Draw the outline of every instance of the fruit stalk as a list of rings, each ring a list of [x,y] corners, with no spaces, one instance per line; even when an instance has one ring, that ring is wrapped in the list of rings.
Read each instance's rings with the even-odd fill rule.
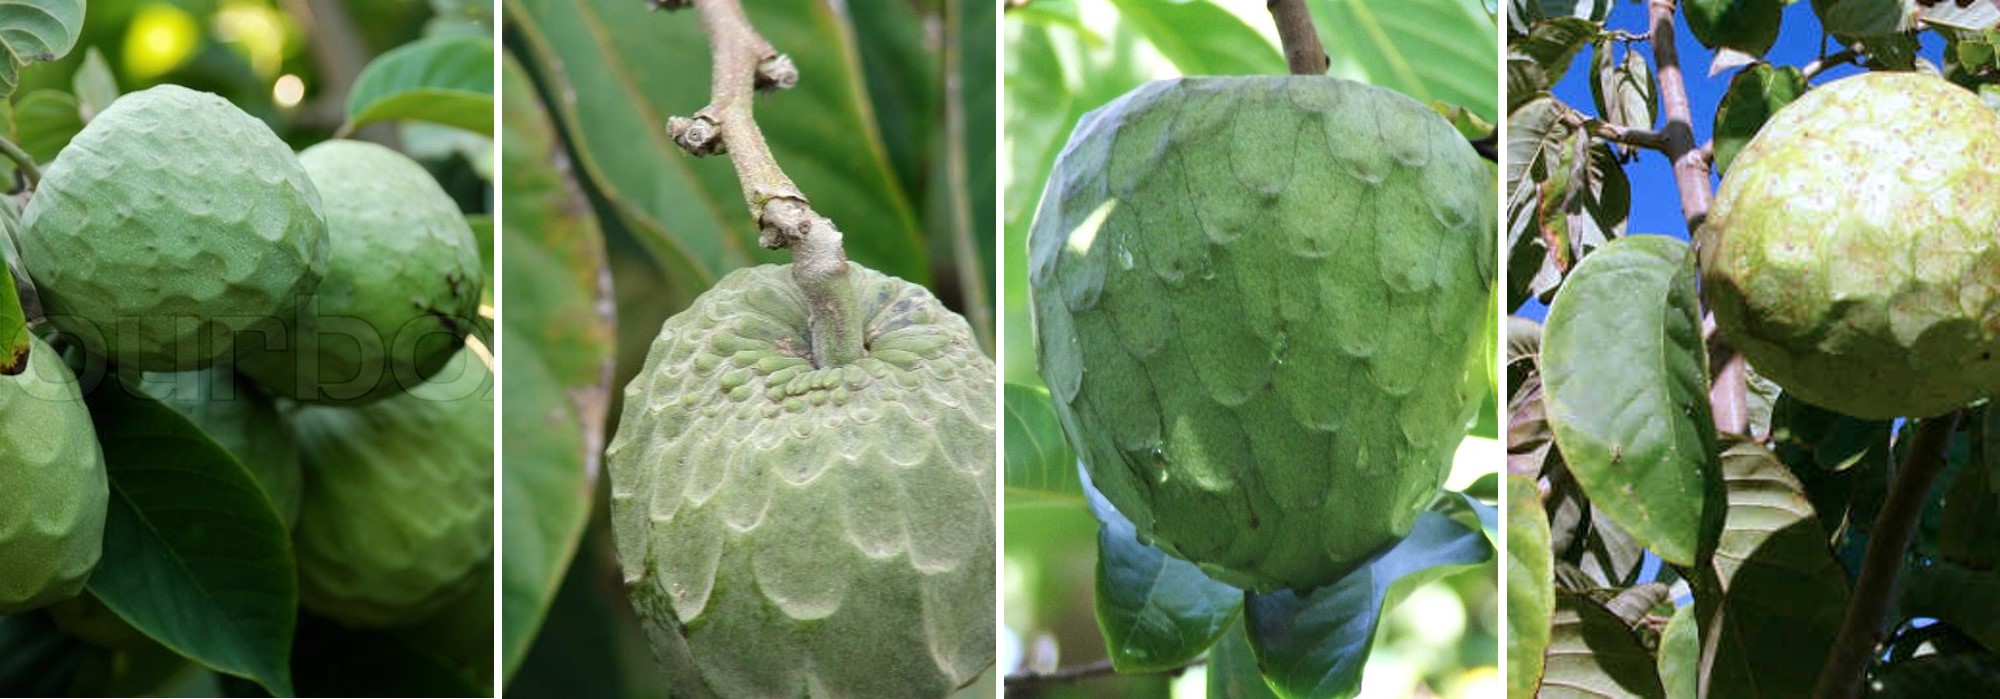
[[[710,103],[691,117],[670,117],[667,127],[670,136],[686,152],[698,156],[726,153],[736,170],[749,212],[760,228],[759,244],[769,249],[789,249],[793,256],[792,275],[808,299],[813,365],[822,368],[849,364],[864,354],[862,323],[838,230],[829,219],[818,214],[773,158],[754,118],[753,99],[757,89],[788,89],[797,83],[799,73],[788,57],[778,52],[752,27],[738,0],[675,0],[655,4],[668,9],[694,5],[710,45],[713,61]]]
[[[1330,66],[1330,60],[1320,41],[1308,9],[1303,0],[1270,0],[1267,6],[1276,25],[1290,72],[1297,75],[1324,75]]]
[[[1917,422],[1910,448],[1895,475],[1888,494],[1873,525],[1859,575],[1840,632],[1819,677],[1814,696],[1823,699],[1849,699],[1860,696],[1865,668],[1879,643],[1883,623],[1896,583],[1896,578],[1930,490],[1947,463],[1944,452],[1959,420],[1959,411]]]
[[[17,145],[6,139],[0,137],[0,154],[12,162],[19,168],[31,187],[38,185],[41,178],[41,172],[34,158],[28,154]]]

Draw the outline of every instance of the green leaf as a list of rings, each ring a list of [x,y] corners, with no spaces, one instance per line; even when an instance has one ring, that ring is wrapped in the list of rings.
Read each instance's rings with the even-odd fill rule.
[[[25,311],[10,264],[15,254],[12,241],[18,234],[18,221],[12,216],[0,214],[0,226],[6,226],[0,232],[0,269],[0,375],[17,375],[26,369],[31,343],[31,335],[26,323]],[[7,207],[11,210],[11,203],[0,201],[0,207]]]
[[[2000,606],[1993,601],[2000,598],[2000,571],[1970,569],[1948,562],[1936,562],[1929,565],[1914,565],[1904,570],[1899,595],[1900,613],[1910,617],[1930,617],[1952,626],[1987,648],[2000,647]]]
[[[1828,33],[1846,37],[1876,37],[1904,32],[1910,28],[1911,13],[1906,10],[1910,0],[1812,0],[1811,5],[1823,28]]]
[[[1310,0],[1309,6],[1333,65],[1330,74],[1355,78],[1407,94],[1421,102],[1438,101],[1465,106],[1490,122],[1498,119],[1495,57],[1498,39],[1491,17],[1480,0]]]
[[[1927,655],[1884,664],[1875,672],[1869,696],[1874,699],[1933,699],[1937,697],[1987,697],[2000,696],[2000,659],[1986,652],[1962,652],[1958,653]]]
[[[1087,489],[1091,510],[1100,522],[1095,592],[1096,617],[1114,667],[1122,673],[1167,671],[1184,666],[1207,650],[1236,621],[1244,600],[1241,589],[1209,579],[1197,566],[1138,540],[1136,527],[1093,487]]]
[[[288,529],[252,475],[228,453],[177,412],[112,379],[87,398],[104,452],[111,490],[102,558],[86,587],[128,623],[160,643],[217,671],[249,678],[279,697],[292,694],[289,663],[296,620],[297,582]]]
[[[502,470],[504,568],[501,573],[503,678],[510,676],[524,658],[561,583],[589,518],[600,461],[595,436],[604,432],[611,395],[610,372],[615,346],[614,328],[598,281],[605,272],[606,254],[596,219],[576,184],[554,165],[563,149],[522,68],[509,53],[503,65],[503,211],[508,312],[502,358],[509,400],[504,403],[502,450],[507,468]]]
[[[949,269],[958,293],[954,305],[962,308],[987,353],[994,352],[993,285],[995,246],[996,147],[995,26],[999,9],[996,3],[946,3],[946,67],[955,71],[943,90],[946,96],[935,149],[945,156],[930,168],[930,182],[924,204],[933,269]]]
[[[1587,596],[1563,592],[1556,595],[1550,642],[1541,688],[1542,696],[1664,697],[1662,686],[1652,655],[1623,621]]]
[[[20,147],[39,163],[46,164],[55,160],[61,150],[84,126],[77,101],[70,95],[61,91],[44,89],[32,91],[24,95],[14,106],[15,119]]]
[[[85,13],[85,0],[11,0],[0,4],[0,50],[6,60],[0,60],[0,98],[12,95],[20,81],[20,72],[32,62],[57,60],[66,55],[74,46],[81,32]]]
[[[1509,42],[1507,57],[1509,78],[1507,86],[1511,109],[1518,109],[1519,105],[1546,92],[1559,82],[1568,69],[1575,55],[1599,33],[1600,27],[1593,22],[1573,17],[1561,17],[1535,23],[1527,35]]]
[[[1208,655],[1206,696],[1219,699],[1276,699],[1278,695],[1272,691],[1260,672],[1243,624],[1233,624]]]
[[[849,0],[844,6],[857,34],[868,40],[856,42],[872,112],[900,185],[909,192],[923,191],[928,184],[923,174],[937,144],[944,85],[941,77],[943,47],[934,38],[926,36],[926,30],[940,19],[918,3],[895,0]],[[987,80],[990,89],[990,70]]]
[[[1700,653],[1700,639],[1694,615],[1696,606],[1687,604],[1677,607],[1662,633],[1657,658],[1657,668],[1666,697],[1673,699],[1696,699],[1698,686],[1698,665]]]
[[[729,270],[758,261],[779,261],[778,254],[759,251],[737,177],[726,158],[690,159],[668,140],[663,127],[668,116],[692,114],[708,104],[710,56],[698,19],[693,13],[659,13],[630,0],[516,0],[505,5],[511,28],[518,28],[526,62],[546,95],[561,96],[547,103],[575,156],[579,171],[659,263],[675,292],[690,298]],[[908,193],[899,186],[867,99],[853,29],[831,4],[810,0],[775,0],[746,7],[758,32],[803,69],[797,87],[757,98],[757,120],[776,160],[812,202],[842,230],[849,258],[871,268],[921,284],[929,282],[928,250]]]
[[[1805,77],[1797,68],[1758,64],[1737,73],[1732,79],[1717,109],[1714,131],[1714,151],[1717,170],[1725,173],[1735,156],[1748,144],[1765,122],[1781,108],[1804,94],[1808,87]]]
[[[86,50],[83,61],[72,78],[72,88],[79,104],[80,119],[86,123],[109,107],[120,95],[115,76],[103,56],[94,46]]]
[[[1703,45],[1710,48],[1727,47],[1754,56],[1761,56],[1773,45],[1778,35],[1783,7],[1781,0],[1685,0],[1681,5],[1691,34]]]
[[[1970,457],[1952,481],[1942,503],[1942,513],[1937,539],[1938,554],[1947,561],[1975,569],[1990,570],[2000,563],[2000,494],[1992,491],[1990,474],[2000,467],[1987,443],[1986,430],[1991,429],[1990,420],[1983,413],[1994,411],[1989,405],[1971,425]]]
[[[1269,684],[1283,697],[1342,697],[1356,694],[1381,615],[1411,591],[1424,584],[1491,560],[1495,551],[1482,531],[1435,510],[1421,513],[1409,535],[1372,560],[1337,581],[1303,595],[1290,590],[1246,595],[1244,616],[1250,644]]]
[[[1049,394],[1045,388],[1009,383],[1004,386],[1005,499],[1011,507],[1023,500],[1037,500],[1050,497],[1081,502],[1084,497],[1075,453],[1064,437]]]
[[[1701,335],[1692,248],[1666,236],[1626,236],[1606,244],[1578,265],[1550,306],[1541,353],[1547,417],[1566,462],[1594,505],[1663,560],[1690,567],[1713,539],[1720,518],[1710,497],[1721,476],[1715,460],[1716,439],[1707,398],[1706,354]]]
[[[1539,685],[1550,638],[1550,627],[1554,601],[1552,555],[1549,544],[1549,526],[1535,479],[1510,473],[1507,477],[1508,496],[1506,533],[1508,562],[1506,583],[1507,607],[1507,684],[1509,697],[1531,697]]]
[[[1531,295],[1539,297],[1555,290],[1574,261],[1568,248],[1554,246],[1544,237],[1538,219],[1541,205],[1542,185],[1562,160],[1561,145],[1573,137],[1573,131],[1561,120],[1568,107],[1549,97],[1542,97],[1523,103],[1509,115],[1504,164],[1508,222],[1508,307],[1517,306]]]
[[[1594,43],[1592,94],[1598,113],[1604,121],[1627,128],[1650,129],[1656,116],[1657,102],[1653,73],[1643,54],[1626,45],[1622,59],[1614,60],[1614,47],[1619,44],[1605,37]]]
[[[356,79],[348,95],[347,123],[342,130],[348,132],[381,121],[411,119],[432,122],[492,136],[494,47],[489,37],[456,35],[419,39],[373,58]]]
[[[1113,0],[1122,22],[1130,24],[1186,76],[1281,74],[1287,71],[1285,59],[1274,45],[1231,12],[1206,0],[1190,0],[1183,2],[1160,2],[1156,0]]]
[[[1747,697],[1789,697],[1809,694],[1841,624],[1848,600],[1846,574],[1827,547],[1822,529],[1801,485],[1773,454],[1756,442],[1738,441],[1723,451],[1722,464],[1728,498],[1727,520],[1712,560],[1721,585],[1722,629],[1710,680],[1714,696]],[[1698,597],[1715,592],[1696,588]]]

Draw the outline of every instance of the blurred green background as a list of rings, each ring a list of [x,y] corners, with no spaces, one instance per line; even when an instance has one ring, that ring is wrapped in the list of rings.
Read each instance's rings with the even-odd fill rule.
[[[1269,13],[1261,0],[1029,0],[1008,3],[1003,15],[1004,117],[1001,164],[1005,267],[1003,279],[1004,377],[1007,383],[1038,387],[1026,282],[1028,232],[1054,160],[1081,115],[1150,80],[1186,75],[1279,74],[1287,72]],[[1434,106],[1470,135],[1490,134],[1498,108],[1496,6],[1480,0],[1309,0],[1308,5],[1332,63],[1330,74],[1392,88]],[[1058,496],[1017,479],[1011,466],[1004,501],[1005,562],[1001,575],[1005,606],[1000,667],[1007,674],[1087,665],[1107,657],[1093,608],[1098,525],[1081,498]],[[1386,614],[1366,669],[1363,697],[1485,697],[1499,694],[1497,564],[1489,563],[1417,590],[1407,601]],[[1037,696],[1084,697],[1202,697],[1206,690],[1205,666],[1197,665],[1176,677],[1162,675],[1117,677],[1075,683]],[[1462,446],[1445,487],[1463,491],[1484,477],[1487,502],[1504,455],[1497,438],[1497,413],[1491,398]],[[1010,436],[1007,448],[1010,465],[1022,445]]]

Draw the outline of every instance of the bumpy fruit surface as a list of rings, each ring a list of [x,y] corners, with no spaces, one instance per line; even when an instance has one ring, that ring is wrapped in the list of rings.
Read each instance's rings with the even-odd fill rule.
[[[236,332],[272,332],[275,318],[317,287],[328,263],[328,241],[317,193],[290,149],[267,126],[216,95],[165,85],[122,96],[78,133],[50,166],[22,215],[26,233],[19,242],[49,320],[74,335],[92,353],[147,372],[202,369],[230,352]]]
[[[1807,402],[1849,415],[1875,419],[1938,415],[2000,390],[2000,117],[1970,92],[1926,75],[1878,72],[1846,78],[1813,90],[1773,115],[1731,165],[1700,234],[1704,291],[1723,333],[1757,371]]]
[[[37,338],[31,338],[29,364],[19,376],[0,376],[0,615],[18,613],[77,595],[100,558],[109,492],[102,452],[75,377],[54,350]]]
[[[807,304],[785,265],[736,270],[664,324],[641,372],[626,389],[623,417],[609,451],[614,532],[630,596],[659,658],[691,697],[941,697],[993,664],[994,450],[993,362],[983,355],[964,320],[946,309],[922,287],[853,265],[850,273],[866,321],[867,355],[847,366],[816,368],[808,356]]]
[[[1040,367],[1064,429],[1097,486],[1150,542],[1232,584],[1260,589],[1316,587],[1336,579],[1370,554],[1406,534],[1439,488],[1484,387],[1482,346],[1494,276],[1494,173],[1447,122],[1425,106],[1389,90],[1322,77],[1186,78],[1150,83],[1083,117],[1055,166],[1030,237],[1030,279]]]
[[[456,203],[420,164],[393,150],[368,142],[337,140],[314,145],[298,157],[320,194],[332,243],[332,260],[314,298],[295,317],[297,325],[284,351],[244,353],[239,368],[276,393],[302,401],[362,404],[397,394],[430,378],[457,351],[478,307],[484,273],[477,242]]]
[[[431,381],[404,394],[356,408],[305,406],[293,418],[305,464],[305,495],[294,537],[298,555],[301,603],[308,608],[356,627],[381,627],[413,623],[436,611],[478,577],[475,568],[486,564],[492,552],[493,412],[489,371],[469,350],[461,350]]]
[[[299,450],[291,426],[282,419],[272,398],[224,365],[199,371],[145,374],[141,386],[147,394],[178,411],[239,460],[256,479],[288,527],[297,523],[303,480]]]

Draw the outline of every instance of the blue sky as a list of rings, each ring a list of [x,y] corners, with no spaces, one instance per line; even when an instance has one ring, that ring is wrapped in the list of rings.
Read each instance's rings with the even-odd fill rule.
[[[1659,153],[1641,149],[1638,161],[1625,167],[1634,196],[1627,232],[1664,234],[1686,240],[1688,236],[1668,161]],[[1714,113],[1735,69],[1707,76],[1714,53],[1695,40],[1682,20],[1677,26],[1677,46],[1690,97],[1697,144],[1710,140]],[[1822,55],[1822,31],[1807,2],[1791,3],[1784,12],[1779,39],[1765,57],[1769,62],[1800,67]],[[1591,52],[1587,49],[1579,53],[1568,71],[1552,92],[1565,103],[1594,114],[1595,110],[1589,87]],[[1607,22],[1607,27],[1641,34],[1648,30],[1646,4],[1627,1],[1616,4]],[[1943,41],[1933,33],[1924,33],[1922,56],[1936,64],[1941,60]],[[1816,85],[1861,71],[1848,64],[1824,72],[1812,81]],[[1532,300],[1514,311],[1519,315],[1540,320],[1547,309]],[[1828,38],[1826,53],[1839,49]],[[1638,44],[1650,60],[1652,54],[1645,44]]]

